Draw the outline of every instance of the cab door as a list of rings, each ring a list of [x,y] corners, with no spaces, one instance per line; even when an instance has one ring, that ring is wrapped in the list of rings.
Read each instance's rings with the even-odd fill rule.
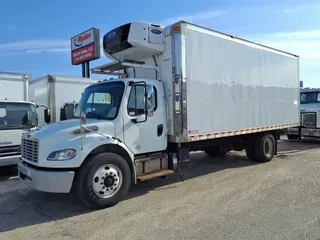
[[[155,80],[151,87],[153,88],[153,93],[150,98],[153,111],[153,116],[146,116],[145,112],[146,110],[146,84],[134,84],[128,88],[126,100],[123,117],[124,119],[124,141],[128,148],[135,154],[140,154],[161,151],[166,149],[167,145],[167,134],[166,111],[162,83]]]

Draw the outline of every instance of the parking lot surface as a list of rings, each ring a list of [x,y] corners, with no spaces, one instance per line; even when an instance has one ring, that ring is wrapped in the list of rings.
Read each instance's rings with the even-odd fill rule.
[[[187,181],[181,182],[179,176],[175,174],[167,179],[159,179],[134,186],[130,192],[128,198],[114,207],[97,211],[90,211],[79,204],[74,194],[50,194],[37,192],[27,187],[17,179],[12,178],[12,173],[1,173],[0,182],[0,239],[10,240],[29,239],[54,239],[65,240],[78,239],[82,240],[105,239],[131,239],[177,239],[181,240],[194,239],[238,239],[282,239],[299,240],[308,239],[320,240],[320,143],[314,141],[292,142],[282,140],[279,144],[279,155],[269,163],[258,164],[248,160],[243,152],[239,153],[231,153],[224,157],[216,158],[210,158],[201,152],[192,154],[192,158],[190,162],[182,164],[182,173]]]

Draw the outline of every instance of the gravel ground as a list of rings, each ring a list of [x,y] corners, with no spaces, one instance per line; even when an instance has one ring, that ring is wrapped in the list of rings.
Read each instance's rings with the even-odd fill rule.
[[[257,164],[247,160],[243,152],[239,153],[231,153],[222,158],[210,158],[201,152],[192,154],[191,162],[182,164],[182,172],[187,181],[181,182],[178,175],[171,176],[167,179],[160,179],[137,185],[130,192],[127,199],[112,208],[96,211],[89,211],[81,206],[74,195],[62,194],[48,194],[34,191],[27,187],[17,179],[9,179],[13,171],[1,172],[0,191],[0,239],[10,240],[27,239],[54,239],[65,240],[78,239],[82,240],[101,239],[119,239],[123,240],[146,239],[170,239],[185,240],[212,239],[217,240],[238,239],[276,239],[301,240],[305,239],[320,240],[320,143],[312,141],[299,143],[281,140],[279,146],[279,154],[271,163]]]

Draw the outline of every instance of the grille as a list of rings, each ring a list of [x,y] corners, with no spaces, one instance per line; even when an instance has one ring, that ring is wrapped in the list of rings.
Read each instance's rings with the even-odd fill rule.
[[[316,114],[317,113],[313,112],[308,113],[310,112],[306,113],[301,113],[301,125],[305,127],[309,127],[316,128]]]
[[[38,141],[36,140],[22,138],[21,150],[21,154],[22,158],[26,159],[26,160],[34,162],[38,162]]]
[[[10,146],[1,146],[0,149],[0,156],[5,156],[16,155],[20,155],[20,145],[14,145]]]

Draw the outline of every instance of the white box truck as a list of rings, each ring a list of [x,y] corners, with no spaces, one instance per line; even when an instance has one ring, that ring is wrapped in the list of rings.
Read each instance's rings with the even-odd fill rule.
[[[31,80],[29,86],[29,93],[30,99],[36,103],[43,105],[48,106],[50,119],[48,123],[52,123],[72,118],[74,114],[74,111],[78,103],[79,98],[86,87],[98,81],[93,79],[87,78],[67,76],[55,75],[47,75],[37,79]],[[39,126],[43,126],[47,124],[46,122],[43,121],[43,111],[39,111],[38,113],[40,121],[39,122]]]
[[[33,188],[45,192],[68,193],[74,186],[84,204],[94,208],[101,208],[114,205],[125,196],[131,184],[173,174],[179,167],[179,162],[189,159],[189,152],[201,150],[212,156],[221,156],[232,150],[241,151],[246,150],[248,158],[254,161],[269,162],[277,152],[278,129],[299,125],[299,60],[298,56],[188,23],[181,21],[165,28],[157,25],[145,23],[130,23],[116,28],[104,35],[103,44],[105,55],[115,62],[94,68],[92,73],[121,75],[118,79],[106,80],[87,87],[82,95],[76,114],[80,118],[49,125],[39,130],[24,135],[22,148],[23,156],[18,168],[20,179]],[[33,152],[33,147],[39,151]]]
[[[33,129],[37,126],[37,122],[36,105],[32,102],[28,102],[28,86],[29,78],[26,74],[7,72],[0,72],[0,167],[17,164],[20,159],[20,155],[21,135],[23,132],[27,132]]]

